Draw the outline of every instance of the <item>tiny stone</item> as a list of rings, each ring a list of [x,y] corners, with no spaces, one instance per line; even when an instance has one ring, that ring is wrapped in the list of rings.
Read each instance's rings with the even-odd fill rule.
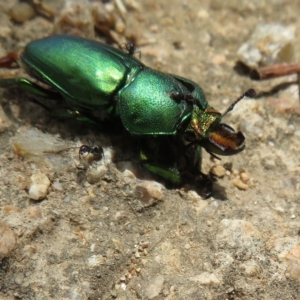
[[[247,183],[248,183],[250,179],[250,175],[248,173],[244,172],[243,171],[240,175],[240,178],[242,182],[246,184]]]
[[[11,229],[4,223],[0,222],[0,260],[4,257],[9,255],[10,252],[15,248],[16,244],[16,238],[14,233],[12,229]]]
[[[144,266],[147,264],[148,260],[146,259],[142,259],[141,261]]]
[[[144,242],[140,244],[140,247],[144,249],[149,247],[149,242]]]
[[[38,174],[34,174],[29,178],[31,179],[31,183],[29,187],[29,195],[30,199],[36,200],[40,200],[44,199],[47,195],[49,186],[50,186],[50,181],[46,175],[41,173],[36,173]]]
[[[19,275],[15,276],[14,280],[17,285],[21,285],[23,283],[24,279],[22,275]]]
[[[207,226],[211,227],[212,226],[212,222],[211,221],[207,221]]]
[[[241,265],[241,268],[245,275],[248,276],[256,276],[260,274],[260,267],[258,263],[252,260],[250,260]]]
[[[132,269],[130,273],[131,275],[132,276],[136,276],[136,272],[137,273],[135,269],[133,269],[133,271]]]
[[[52,186],[55,190],[62,191],[63,191],[63,187],[61,183],[58,181],[54,181],[54,184],[53,182]]]
[[[102,255],[98,254],[100,255],[92,255],[92,256],[88,258],[88,262],[90,266],[94,267],[99,266],[103,264],[104,264],[105,259]]]
[[[11,8],[10,13],[11,18],[16,22],[21,23],[33,18],[35,15],[35,11],[31,5],[25,2],[18,2]]]
[[[150,205],[153,201],[153,199],[157,200],[161,200],[163,199],[164,191],[164,187],[159,183],[152,181],[142,181],[138,184],[137,184],[135,192],[138,198],[142,201]]]
[[[238,176],[239,175],[239,171],[237,170],[233,170],[232,173],[234,176]]]
[[[126,27],[125,23],[121,20],[123,19],[117,19],[115,26],[115,30],[119,33],[123,33],[125,31]]]
[[[247,185],[240,180],[241,179],[236,178],[235,177],[232,181],[233,184],[237,187],[242,190],[246,190],[248,189],[248,185]]]
[[[150,31],[154,33],[157,33],[159,29],[158,25],[156,24],[154,24],[150,26]]]
[[[213,166],[212,173],[215,175],[220,178],[224,177],[226,173],[226,169],[222,166],[220,165],[218,165],[214,167]]]
[[[186,244],[185,243],[184,248],[188,250],[189,249],[191,248],[190,244]]]

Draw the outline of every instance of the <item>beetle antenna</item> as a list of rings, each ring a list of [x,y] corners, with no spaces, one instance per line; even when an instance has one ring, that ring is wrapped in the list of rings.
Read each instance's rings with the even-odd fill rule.
[[[250,89],[248,90],[235,100],[227,109],[222,115],[223,118],[228,112],[231,112],[229,111],[233,110],[234,106],[245,97],[254,98],[256,98],[257,93],[256,92],[254,89]]]

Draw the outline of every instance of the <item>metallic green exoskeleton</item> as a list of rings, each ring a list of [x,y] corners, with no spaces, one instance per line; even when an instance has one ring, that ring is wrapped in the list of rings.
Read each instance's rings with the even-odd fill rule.
[[[149,68],[134,57],[133,53],[128,53],[101,43],[74,36],[56,35],[29,43],[20,57],[21,64],[30,75],[48,85],[52,89],[46,89],[24,78],[0,79],[0,87],[7,87],[17,85],[37,96],[45,98],[57,98],[57,95],[66,100],[70,108],[62,115],[82,120],[90,120],[95,121],[97,114],[104,111],[110,116],[120,118],[124,126],[130,134],[142,137],[140,157],[142,164],[151,171],[174,183],[178,183],[195,178],[201,173],[201,147],[205,148],[210,154],[231,155],[238,153],[244,149],[244,135],[240,132],[236,132],[230,127],[221,123],[222,115],[207,104],[204,93],[199,85],[188,79],[175,75],[168,74]],[[0,60],[0,66],[8,66],[14,62],[13,55]]]

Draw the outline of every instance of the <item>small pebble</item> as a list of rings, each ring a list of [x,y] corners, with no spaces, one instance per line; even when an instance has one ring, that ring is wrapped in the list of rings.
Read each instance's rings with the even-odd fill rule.
[[[251,36],[243,45],[239,48],[238,53],[239,58],[243,63],[252,68],[283,62],[292,62],[294,58],[294,53],[295,27],[291,26],[287,27],[277,23],[272,24],[268,24],[258,23]]]
[[[58,181],[54,181],[52,185],[53,188],[58,191],[63,191],[63,187],[62,184]]]
[[[248,183],[250,179],[250,175],[248,173],[244,172],[243,171],[240,175],[240,178],[243,183],[247,184]]]
[[[137,184],[135,191],[136,194],[138,198],[142,201],[146,203],[153,202],[150,200],[161,200],[163,199],[164,191],[164,187],[159,183],[152,181],[141,181],[141,182]]]
[[[10,16],[15,22],[22,23],[33,18],[35,15],[35,11],[33,7],[29,4],[25,2],[18,2],[11,8],[10,12]]]
[[[232,183],[237,187],[242,190],[247,190],[249,188],[248,185],[243,182],[242,181],[242,180],[238,178],[234,178],[233,180],[232,178]]]
[[[16,244],[16,238],[14,233],[12,229],[11,229],[5,224],[1,222],[0,223],[0,260],[4,257],[9,255],[10,252],[15,248]]]
[[[143,250],[144,249],[149,247],[149,242],[142,242],[141,244],[140,242],[140,246]]]
[[[29,187],[29,195],[30,199],[36,200],[40,200],[44,199],[47,195],[49,186],[50,186],[50,181],[46,175],[41,173],[36,173],[38,174],[34,174],[29,178],[31,179],[31,183]]]
[[[184,245],[184,248],[187,249],[187,250],[191,248],[191,245],[187,243],[187,244]]]
[[[213,166],[212,173],[215,175],[220,178],[224,177],[226,174],[226,170],[223,166],[219,165],[218,165],[214,167]]]
[[[100,255],[92,255],[92,256],[88,258],[88,262],[90,266],[95,267],[97,267],[103,264],[104,264],[105,260],[105,259],[102,255],[98,254]]]
[[[256,261],[252,260],[246,262],[240,266],[243,273],[247,276],[256,276],[258,277],[261,272],[261,269],[259,265]]]

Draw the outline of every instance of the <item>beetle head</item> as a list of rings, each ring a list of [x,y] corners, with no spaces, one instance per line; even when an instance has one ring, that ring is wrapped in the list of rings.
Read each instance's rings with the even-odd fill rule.
[[[209,153],[214,156],[219,155],[227,156],[236,154],[242,151],[245,147],[244,143],[245,137],[240,131],[236,132],[233,128],[221,122],[222,117],[234,108],[235,104],[245,97],[255,98],[256,94],[253,89],[250,89],[242,95],[222,114],[211,107],[207,107],[204,111],[197,106],[194,106],[190,123],[186,130],[186,139],[201,146]]]
[[[221,123],[222,115],[211,107],[209,107],[204,111],[199,108],[200,107],[195,106],[192,114],[191,121],[186,130],[186,139],[203,147],[206,151],[214,156],[219,155],[227,156],[236,154],[240,152],[245,148],[244,141],[245,140],[244,136],[241,132],[237,132],[229,126],[225,124]]]

